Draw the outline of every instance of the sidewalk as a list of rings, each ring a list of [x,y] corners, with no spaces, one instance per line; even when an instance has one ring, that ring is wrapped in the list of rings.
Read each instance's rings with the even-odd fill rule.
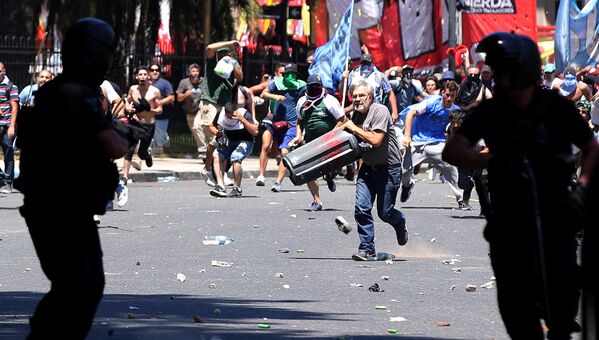
[[[201,175],[201,171],[204,167],[204,163],[199,159],[171,158],[153,157],[153,166],[149,169],[142,161],[142,167],[140,171],[133,168],[130,169],[129,178],[134,182],[154,182],[164,180],[169,180],[164,178],[173,176],[179,180],[199,180],[206,179]],[[256,156],[247,157],[242,163],[243,171],[243,178],[255,179],[259,174],[259,158]],[[277,176],[277,171],[278,167],[275,159],[269,159],[265,175],[268,178],[273,178]],[[116,162],[121,172],[123,164],[123,159],[119,159]],[[232,178],[231,169],[229,173]]]

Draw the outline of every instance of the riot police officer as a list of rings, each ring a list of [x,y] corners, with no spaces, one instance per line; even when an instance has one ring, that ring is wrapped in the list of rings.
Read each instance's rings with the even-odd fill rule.
[[[543,89],[537,85],[540,78],[540,59],[537,46],[530,38],[512,33],[496,32],[485,37],[477,47],[477,51],[486,53],[486,63],[492,68],[496,91],[494,97],[475,108],[448,142],[443,153],[443,159],[457,166],[475,168],[488,167],[488,176],[491,210],[488,214],[484,235],[490,245],[491,262],[496,278],[499,309],[509,335],[514,339],[544,339],[540,318],[546,322],[548,339],[570,339],[570,334],[580,329],[576,322],[579,294],[576,235],[580,221],[585,184],[588,180],[589,166],[584,166],[577,183],[573,183],[575,167],[570,145],[576,144],[590,162],[597,157],[598,146],[588,126],[580,116],[572,103],[553,92]],[[488,154],[478,153],[472,148],[482,138],[490,149]]]
[[[28,339],[57,338],[84,339],[90,328],[97,308],[102,296],[105,282],[100,241],[93,214],[104,214],[107,201],[113,197],[118,181],[118,172],[113,160],[121,157],[127,152],[128,144],[116,131],[102,111],[99,87],[111,65],[116,45],[116,37],[112,28],[104,21],[92,18],[83,18],[74,23],[66,33],[62,48],[63,74],[50,81],[36,93],[36,107],[20,116],[18,145],[21,149],[21,174],[15,186],[24,194],[24,203],[20,211],[26,222],[43,271],[51,282],[50,291],[42,298],[30,320],[31,332]],[[57,161],[64,161],[59,155],[66,150],[71,161],[85,171],[70,171]]]

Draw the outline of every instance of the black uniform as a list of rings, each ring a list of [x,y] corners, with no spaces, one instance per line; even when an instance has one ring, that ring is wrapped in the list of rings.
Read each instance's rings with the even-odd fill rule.
[[[548,318],[538,309],[538,304],[543,301],[539,283],[539,267],[536,244],[535,203],[534,191],[538,192],[538,203],[541,219],[548,294],[551,310],[551,318],[548,322],[551,339],[570,339],[569,334],[577,328],[574,320],[577,313],[579,290],[576,252],[577,248],[575,220],[578,212],[568,209],[575,168],[571,148],[571,143],[581,147],[593,138],[592,133],[577,111],[572,103],[553,92],[536,87],[531,105],[524,112],[497,96],[475,107],[456,132],[466,137],[472,145],[482,138],[493,156],[488,169],[488,181],[491,200],[491,211],[484,234],[490,245],[491,262],[497,279],[498,301],[500,310],[509,334],[513,339],[543,339],[539,318]],[[533,176],[526,170],[525,159],[529,162]]]

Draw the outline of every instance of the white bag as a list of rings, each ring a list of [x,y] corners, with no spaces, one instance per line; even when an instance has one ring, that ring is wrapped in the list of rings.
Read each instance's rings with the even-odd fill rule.
[[[219,76],[224,79],[229,79],[234,68],[234,64],[232,58],[228,56],[226,56],[221,59],[218,62],[215,68],[214,67],[214,72]]]

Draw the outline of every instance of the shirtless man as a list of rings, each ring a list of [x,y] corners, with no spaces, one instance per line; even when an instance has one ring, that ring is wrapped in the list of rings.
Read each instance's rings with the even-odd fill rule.
[[[591,93],[589,88],[587,84],[581,81],[578,81],[576,68],[569,66],[564,69],[564,77],[563,81],[554,83],[553,88],[558,90],[560,94],[575,103],[584,98],[588,100],[591,98]]]
[[[145,160],[146,166],[151,167],[153,163],[151,152],[149,148],[155,128],[155,116],[162,114],[162,107],[158,104],[161,97],[160,92],[156,87],[150,85],[148,70],[146,66],[139,66],[136,72],[136,79],[139,85],[132,85],[129,90],[125,110],[128,114],[130,118],[130,124],[146,129],[149,132],[145,138],[140,139],[138,154],[141,160]],[[125,156],[123,174],[125,183],[127,182],[132,158],[136,150],[137,142],[130,147],[128,152]]]

